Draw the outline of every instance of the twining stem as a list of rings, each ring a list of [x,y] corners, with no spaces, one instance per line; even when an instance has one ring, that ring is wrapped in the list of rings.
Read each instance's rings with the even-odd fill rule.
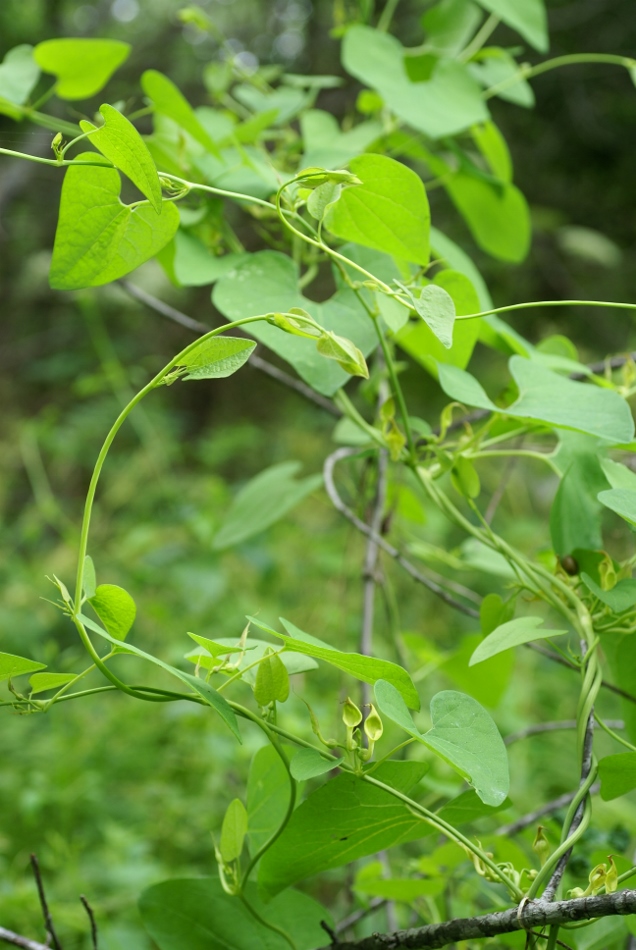
[[[484,316],[517,310],[551,306],[580,306],[601,307],[623,309],[636,310],[636,304],[616,301],[583,300],[579,299],[570,299],[566,300],[554,300],[532,301],[518,303],[490,309],[479,312],[455,317],[457,321],[476,319]]]
[[[264,927],[280,935],[293,950],[296,950],[296,945],[287,932],[263,918],[249,902],[243,893],[238,895],[241,901],[251,915]]]
[[[529,79],[560,67],[581,64],[600,64],[617,65],[632,71],[636,66],[636,60],[618,55],[597,53],[567,54],[548,60],[533,67],[528,64],[522,65],[519,71],[484,91],[483,98],[488,99],[499,94],[517,84],[521,81]]]

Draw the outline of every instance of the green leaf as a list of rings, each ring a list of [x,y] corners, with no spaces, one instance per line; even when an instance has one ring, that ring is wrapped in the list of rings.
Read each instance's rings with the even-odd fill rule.
[[[496,258],[515,263],[524,260],[529,250],[531,235],[531,221],[526,199],[516,186],[510,183],[494,183],[467,171],[460,171],[445,178],[444,185],[452,201],[466,222],[476,243],[484,250]]]
[[[602,471],[598,454],[589,448],[573,452],[573,459],[561,480],[550,511],[550,529],[553,548],[556,554],[561,557],[569,555],[576,549],[597,550],[603,547],[601,528],[601,516],[602,507],[598,500],[598,493],[605,488],[607,483]]]
[[[125,639],[133,624],[136,616],[136,605],[129,593],[119,586],[107,584],[97,586],[94,596],[87,599],[102,622],[107,631],[117,640],[121,641]]]
[[[256,667],[249,668],[264,656],[272,648],[272,644],[267,641],[249,637],[245,642],[244,655],[235,660],[235,664],[242,673],[243,680],[253,687],[256,681]],[[306,657],[299,653],[285,651],[280,656],[281,660],[285,666],[289,675],[305,672],[318,668],[318,663],[310,657]],[[187,659],[205,669],[211,669],[219,663],[206,651],[200,647],[185,655]],[[219,644],[236,646],[237,638],[219,638]]]
[[[242,902],[225,893],[218,878],[172,879],[150,887],[141,894],[139,907],[144,926],[159,950],[289,950],[289,944],[283,937],[259,923]],[[325,932],[319,923],[323,919],[329,927],[333,922],[328,911],[309,896],[293,890],[282,894],[266,905],[260,899],[255,885],[248,885],[246,889],[247,900],[261,918],[286,932],[293,941],[296,950],[311,950],[325,942]]]
[[[349,375],[361,377],[365,379],[369,379],[369,371],[363,355],[359,349],[350,341],[343,337],[338,336],[331,331],[325,331],[316,341],[316,351],[326,358],[335,360]]]
[[[549,47],[547,19],[545,7],[543,0],[477,0],[486,11],[497,16],[507,25],[518,32],[529,43],[540,52],[545,53]]]
[[[328,869],[344,865],[364,856],[431,833],[431,827],[417,817],[400,801],[382,789],[370,785],[351,773],[343,773],[314,791],[295,811],[284,832],[262,858],[259,873],[259,888],[264,896],[272,896],[295,882]],[[376,778],[407,795],[428,770],[422,762],[385,762],[372,774]]]
[[[373,684],[379,679],[387,680],[400,695],[409,708],[420,709],[419,695],[408,673],[395,663],[354,653],[345,653],[306,633],[281,617],[281,621],[288,635],[279,633],[255,618],[249,617],[250,622],[259,628],[284,641],[286,648],[302,654],[322,660],[366,683]]]
[[[544,620],[538,617],[524,617],[514,619],[499,626],[482,641],[472,655],[469,666],[473,666],[498,654],[519,645],[538,640],[564,635],[567,630],[537,629],[543,624]]]
[[[423,183],[417,174],[401,163],[382,155],[364,155],[349,162],[350,169],[364,184],[346,187],[337,202],[330,207],[325,219],[325,226],[338,237],[423,265],[429,262],[429,241],[430,211]]]
[[[0,67],[0,113],[12,115],[16,112],[16,118],[21,116],[20,110],[11,110],[10,106],[3,108],[3,100],[12,105],[20,106],[25,104],[40,75],[40,70],[33,56],[33,46],[22,44],[11,49],[7,52]]]
[[[256,678],[254,689],[254,696],[258,704],[263,707],[273,702],[285,702],[289,696],[289,677],[286,669],[280,657],[275,654],[266,654],[257,667]]]
[[[254,648],[248,647],[229,646],[214,640],[188,632],[188,636],[192,638],[195,642],[204,648],[212,657],[222,656],[226,656],[233,653],[240,653]]]
[[[389,34],[361,25],[354,25],[348,29],[343,40],[342,61],[347,72],[378,92],[387,105],[397,116],[417,130],[434,139],[456,134],[476,123],[486,121],[489,115],[478,85],[472,78],[464,65],[449,58],[439,58],[429,81],[411,83],[404,65],[404,49],[398,40]]]
[[[229,253],[217,257],[204,243],[184,229],[179,229],[174,238],[174,251],[172,262],[174,277],[181,286],[200,286],[211,284],[228,273],[241,264],[248,260],[249,255],[241,253]]]
[[[155,163],[146,145],[134,125],[114,107],[104,103],[99,109],[105,124],[98,129],[89,121],[81,121],[80,126],[83,132],[90,132],[90,142],[121,171],[129,178],[149,201],[157,214],[161,214],[162,206],[162,192]]]
[[[218,146],[205,129],[193,109],[175,84],[167,77],[157,70],[146,70],[141,77],[141,85],[144,92],[152,101],[156,112],[168,117],[184,130],[216,157],[220,157],[220,152]]]
[[[220,715],[240,743],[242,742],[235,713],[231,707],[218,691],[207,683],[164,662],[158,658],[139,649],[131,644],[124,644],[91,620],[80,613],[78,618],[84,626],[96,633],[115,646],[121,648],[121,652],[127,653],[144,659],[161,668],[195,691],[209,705]]]
[[[450,56],[457,54],[466,46],[482,19],[482,14],[477,4],[469,0],[443,0],[426,12],[422,18],[422,24],[427,35],[427,43],[431,45],[434,50]]]
[[[247,812],[241,800],[236,797],[230,804],[227,809],[223,820],[220,840],[219,851],[224,862],[229,863],[239,858],[241,854],[247,830]]]
[[[274,312],[286,313],[295,308],[304,309],[323,327],[349,339],[366,357],[377,345],[377,336],[373,324],[363,306],[350,288],[340,288],[329,300],[319,304],[304,297],[298,287],[298,267],[289,256],[276,251],[266,250],[251,254],[249,260],[237,267],[217,282],[212,295],[213,303],[229,321],[261,313]],[[319,392],[331,396],[351,378],[335,361],[327,360],[317,352],[315,341],[290,335],[262,321],[246,327],[246,331],[290,363],[307,383]]]
[[[479,307],[469,310],[465,309],[472,298],[462,291],[460,297],[446,281],[441,279],[444,271],[437,275],[434,282],[439,283],[453,296],[458,314],[467,314],[489,309],[493,307],[493,302],[483,277],[472,260],[457,244],[432,225],[431,230],[431,241],[433,257],[441,259],[453,272],[459,272],[469,280],[479,300]],[[466,321],[479,327],[483,324],[481,319]]]
[[[211,338],[200,343],[184,355],[176,365],[178,371],[184,369],[189,371],[181,378],[185,380],[193,380],[229,377],[239,370],[248,360],[256,345],[253,341],[231,337],[220,336]]]
[[[441,876],[429,879],[417,878],[410,879],[386,878],[379,875],[373,878],[365,876],[361,873],[357,877],[353,886],[355,891],[372,897],[376,897],[408,904],[412,904],[417,898],[425,896],[432,897],[438,896],[444,892],[446,885],[445,879]],[[383,868],[379,865],[378,872]]]
[[[248,821],[248,845],[251,856],[256,854],[264,844],[268,841],[281,825],[289,803],[290,791],[289,777],[279,755],[271,745],[266,745],[255,754],[249,769],[246,794]]]
[[[29,680],[31,688],[31,696],[45,691],[58,688],[70,682],[76,678],[76,674],[34,673]]]
[[[633,527],[636,527],[636,491],[628,489],[619,488],[602,491],[597,496],[602,505],[618,514]]]
[[[60,98],[68,100],[86,99],[93,96],[105,86],[111,76],[128,57],[131,49],[130,44],[115,40],[74,38],[47,40],[38,44],[33,51],[34,60],[44,72],[51,73],[57,77],[55,92]]]
[[[236,495],[214,540],[214,549],[221,550],[236,545],[261,532],[282,518],[306,497],[322,485],[322,475],[315,475],[300,479],[294,478],[302,466],[300,462],[291,461],[272,466],[250,480]]]
[[[489,399],[479,382],[471,375],[456,367],[438,364],[440,384],[447,396],[462,403],[508,416],[532,419],[559,427],[581,431],[612,443],[627,444],[633,437],[634,425],[628,405],[618,393],[592,385],[569,380],[542,366],[539,362],[513,355],[509,362],[510,372],[519,390],[519,397],[515,403],[504,409],[497,406]],[[604,503],[602,496],[610,494],[604,491],[598,499]]]
[[[520,66],[507,50],[497,47],[488,47],[481,50],[468,65],[468,71],[484,88],[488,89],[516,76],[516,82],[496,93],[497,97],[525,108],[532,108],[535,103],[535,96],[531,84],[520,75]]]
[[[453,327],[455,322],[456,312],[453,299],[442,287],[435,283],[431,283],[422,288],[420,295],[412,297],[414,307],[417,313],[425,322],[435,336],[445,348],[450,349],[453,342]]]
[[[511,653],[503,653],[485,661],[485,665],[480,670],[480,675],[476,676],[470,665],[470,659],[475,649],[482,642],[482,636],[478,633],[463,636],[458,645],[438,667],[438,671],[450,679],[454,688],[471,696],[481,704],[489,708],[496,708],[506,693],[511,679],[515,664],[515,656]]]
[[[373,120],[362,122],[346,132],[341,131],[339,123],[331,113],[316,109],[305,111],[300,118],[301,132],[305,150],[300,167],[320,167],[328,169],[339,168],[346,164],[353,158],[362,153],[381,136],[383,131],[381,123]]]
[[[83,593],[86,598],[90,598],[95,595],[97,584],[94,563],[91,557],[87,555],[84,560],[83,587]]]
[[[96,161],[96,153],[84,153],[75,159],[78,164],[68,168],[64,181],[50,273],[50,287],[60,290],[70,290],[109,283],[127,274],[159,252],[173,236],[179,224],[179,214],[173,203],[164,202],[159,216],[146,201],[131,209],[120,201],[121,177],[114,168],[81,165],[82,161]]]
[[[338,761],[331,758],[328,759],[322,756],[317,750],[311,749],[300,749],[294,756],[291,762],[290,766],[292,777],[298,781],[303,781],[320,776],[338,767]]]
[[[0,682],[10,679],[17,676],[45,669],[47,665],[26,658],[5,653],[0,653]]]
[[[587,573],[581,572],[581,579],[588,589],[603,603],[610,607],[611,611],[617,614],[623,613],[636,605],[636,580],[632,579],[626,579],[619,581],[611,590],[603,590]]]
[[[509,150],[505,140],[496,125],[491,121],[473,127],[472,132],[473,138],[482,155],[487,161],[493,174],[502,181],[508,183],[512,181],[512,162]]]
[[[636,490],[636,473],[632,472],[627,466],[604,457],[600,462],[602,470],[612,489],[621,489]]]
[[[609,801],[619,797],[633,790],[636,786],[636,752],[613,754],[599,760],[599,775],[601,782],[601,798],[605,801]]]
[[[432,697],[430,711],[433,727],[424,735],[418,730],[400,694],[390,683],[382,680],[375,684],[375,693],[379,710],[459,772],[474,788],[480,798],[485,804],[496,806],[505,800],[509,787],[508,763],[506,748],[494,722],[485,709],[471,697],[455,691],[443,691]]]
[[[470,789],[465,791],[455,798],[447,803],[437,812],[438,816],[454,826],[473,822],[481,818],[493,815],[509,807],[511,803],[507,798],[501,804],[495,807],[484,804],[474,790]]]

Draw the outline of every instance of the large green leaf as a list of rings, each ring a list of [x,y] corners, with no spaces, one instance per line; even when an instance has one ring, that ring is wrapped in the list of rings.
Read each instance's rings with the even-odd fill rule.
[[[90,132],[90,142],[137,186],[142,193],[150,202],[157,214],[161,214],[162,198],[161,186],[154,161],[146,145],[134,125],[116,109],[107,104],[100,106],[100,112],[104,120],[104,125],[98,128],[86,120],[79,122],[83,132]]]
[[[567,379],[546,368],[536,361],[514,356],[509,361],[510,372],[519,390],[519,398],[506,409],[496,406],[487,395],[478,381],[468,373],[456,367],[438,364],[440,384],[449,397],[465,404],[509,416],[525,418],[587,433],[613,443],[628,443],[634,435],[634,425],[629,406],[617,392]],[[610,493],[602,492],[599,500],[605,503],[602,496]]]
[[[400,801],[381,789],[366,783],[355,775],[343,773],[316,790],[296,809],[284,832],[262,858],[259,874],[259,888],[265,896],[273,896],[295,882],[328,869],[341,866],[364,856],[431,833],[431,827],[415,815]],[[426,764],[413,762],[386,762],[373,773],[375,778],[405,794],[411,791],[427,771]]]
[[[220,153],[217,145],[200,121],[193,109],[178,88],[168,77],[156,70],[148,70],[141,76],[141,83],[144,93],[152,100],[155,110],[171,119],[205,148],[214,155],[219,157]]]
[[[240,338],[217,336],[203,341],[182,357],[177,365],[180,370],[184,369],[188,372],[181,378],[188,380],[226,378],[238,371],[248,360],[256,345],[253,341]]]
[[[345,132],[342,131],[338,122],[332,114],[322,110],[313,109],[305,111],[299,120],[305,150],[300,168],[313,167],[332,169],[340,168],[361,153],[382,135],[382,124],[376,121],[365,121]]]
[[[46,665],[26,658],[5,653],[0,653],[0,682],[21,675],[28,673],[33,673],[45,669]]]
[[[542,618],[536,617],[517,618],[500,625],[481,642],[473,652],[469,665],[473,666],[513,647],[537,640],[564,635],[567,631],[563,630],[543,629],[538,629],[544,622]]]
[[[411,82],[404,67],[404,49],[395,37],[363,25],[355,25],[348,30],[343,40],[342,57],[344,67],[350,74],[378,92],[389,107],[403,120],[414,128],[432,138],[439,138],[463,131],[475,123],[484,121],[490,117],[479,88],[463,64],[447,58],[441,58],[434,69],[431,78],[423,82]]]
[[[476,3],[471,0],[442,0],[427,11],[422,18],[422,24],[427,35],[427,41],[435,51],[447,55],[456,55],[465,47],[482,19],[483,15]]]
[[[96,153],[83,153],[67,171],[62,189],[59,219],[56,233],[50,272],[50,284],[56,290],[72,290],[109,283],[127,274],[159,252],[175,233],[179,223],[179,214],[173,203],[164,202],[158,215],[149,203],[143,202],[132,209],[120,201],[121,179],[119,173],[113,168],[82,165],[82,161],[96,161]]]
[[[599,764],[599,775],[601,782],[601,798],[605,801],[612,800],[625,794],[636,788],[636,752],[629,752],[611,755],[600,759]]]
[[[324,661],[366,683],[373,684],[380,679],[387,680],[400,695],[409,708],[420,709],[420,699],[409,674],[401,667],[389,661],[354,653],[346,653],[304,632],[288,621],[280,617],[281,622],[287,631],[286,635],[278,632],[255,618],[249,617],[250,622],[284,642],[287,649]]]
[[[526,258],[529,249],[531,236],[531,224],[528,206],[523,194],[510,182],[493,182],[465,170],[446,176],[444,185],[451,199],[466,222],[476,243],[495,258],[518,263]]]
[[[363,155],[349,162],[349,168],[363,184],[346,187],[338,201],[331,205],[325,217],[325,225],[336,236],[418,264],[426,265],[429,260],[429,241],[430,211],[423,183],[416,173],[403,164],[383,155]]]
[[[272,836],[281,825],[288,806],[290,794],[290,783],[288,774],[279,755],[271,745],[266,745],[255,753],[249,769],[246,797],[247,802],[248,824],[247,836],[250,853],[254,855]]]
[[[94,595],[88,600],[108,632],[117,640],[123,641],[133,625],[136,615],[136,606],[134,600],[128,592],[117,585],[104,584],[97,587]]]
[[[118,648],[118,652],[130,654],[144,659],[159,667],[179,680],[199,695],[209,705],[217,712],[233,733],[240,743],[242,741],[235,713],[224,697],[208,683],[198,677],[188,674],[131,644],[125,644],[113,636],[89,618],[79,614],[79,618],[83,625],[97,634]]]
[[[27,100],[40,75],[40,70],[33,56],[33,47],[27,44],[23,44],[13,48],[7,52],[0,67],[0,113],[9,115],[15,118],[21,118],[22,114],[19,110],[12,107],[23,105]]]
[[[199,239],[185,230],[179,229],[175,235],[172,247],[171,267],[174,278],[181,286],[200,286],[211,284],[241,264],[248,260],[249,255],[244,253],[228,253],[218,257]]]
[[[631,578],[620,580],[611,590],[603,590],[586,572],[581,572],[581,579],[588,589],[603,603],[610,607],[613,612],[617,614],[622,613],[636,605],[636,580]]]
[[[547,19],[544,0],[477,0],[484,9],[496,15],[507,25],[514,29],[536,49],[540,52],[545,53],[549,46]]]
[[[488,708],[497,708],[509,686],[515,665],[515,658],[513,653],[504,653],[487,660],[477,677],[469,665],[472,654],[483,638],[479,633],[463,635],[458,645],[454,646],[450,654],[438,667],[438,671],[450,679],[454,688],[471,696],[481,704]]]
[[[497,806],[506,799],[509,787],[508,759],[506,749],[496,725],[486,710],[470,696],[454,691],[443,691],[432,697],[430,708],[432,727],[426,734],[420,733],[400,694],[392,684],[382,680],[375,683],[375,693],[379,710],[459,772],[462,777],[472,785],[482,801],[488,805]]]
[[[295,478],[301,467],[301,462],[291,461],[275,465],[261,472],[247,483],[234,498],[214,540],[214,546],[218,551],[233,546],[263,531],[282,518],[306,497],[322,485],[322,475],[315,475],[300,479]]]
[[[248,260],[217,281],[212,294],[213,303],[229,321],[268,312],[286,312],[293,308],[303,308],[324,328],[350,340],[367,356],[377,345],[377,335],[371,320],[352,289],[340,289],[326,302],[319,304],[304,297],[298,287],[298,268],[289,256],[276,251],[266,250],[252,254]],[[264,322],[260,322],[246,326],[246,331],[290,363],[302,378],[318,391],[330,397],[351,377],[333,360],[327,359],[318,353],[314,341],[286,333]]]
[[[141,894],[139,906],[144,925],[159,950],[289,950],[289,943],[280,935],[260,924],[240,900],[225,893],[218,878],[172,879],[151,887]],[[255,885],[247,885],[246,897],[259,916],[288,933],[297,950],[312,950],[324,942],[325,932],[320,925],[321,920],[331,923],[329,912],[309,896],[293,890],[281,895],[266,905],[261,903]]]
[[[64,38],[47,40],[37,45],[33,52],[35,61],[44,72],[51,73],[57,77],[55,92],[60,98],[68,100],[84,99],[93,96],[103,88],[112,75],[127,58],[132,47],[127,43],[116,40],[75,38]]]

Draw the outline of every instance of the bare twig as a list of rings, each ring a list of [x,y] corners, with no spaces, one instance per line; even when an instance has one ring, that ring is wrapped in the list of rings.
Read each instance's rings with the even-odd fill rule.
[[[47,935],[47,940],[52,942],[54,950],[62,950],[60,942],[57,936],[46,897],[38,860],[36,855],[33,852],[30,856],[30,860],[36,884]]]
[[[248,362],[255,368],[269,376],[273,379],[298,393],[307,400],[336,417],[340,417],[341,412],[328,398],[314,391],[311,387],[255,354],[251,354]],[[127,280],[118,280],[119,284],[130,296],[156,312],[197,335],[204,335],[213,328],[192,318],[150,294],[141,288]]]
[[[505,745],[510,745],[516,742],[535,735],[557,731],[568,730],[575,729],[577,725],[576,720],[566,720],[562,721],[546,722],[532,725],[509,735],[504,738]],[[609,720],[605,723],[609,728],[621,730],[626,726],[622,720]]]
[[[372,540],[393,559],[415,580],[424,586],[450,606],[475,619],[479,617],[479,612],[454,598],[443,588],[418,570],[402,555],[400,551],[375,532],[351,510],[343,501],[335,485],[334,474],[335,467],[338,462],[357,453],[357,449],[346,447],[337,450],[326,458],[323,469],[325,488],[334,507],[364,535]]]
[[[50,950],[50,945],[39,943],[0,926],[0,941],[2,941],[25,950]]]
[[[535,652],[539,653],[552,661],[580,673],[579,667],[575,664],[545,647],[537,643],[528,643],[524,645]],[[601,680],[601,686],[628,701],[636,704],[636,696],[633,695],[605,680]]]
[[[539,808],[509,824],[500,827],[495,833],[498,836],[510,836],[518,833],[526,828],[536,824],[540,819],[552,814],[561,809],[566,807],[571,803],[577,792],[568,792],[547,803]],[[592,795],[597,794],[600,790],[600,783],[596,782],[590,787],[589,794]]]
[[[549,926],[619,915],[626,916],[636,912],[636,890],[624,890],[618,892],[565,901],[550,902],[544,901],[531,901],[522,906],[471,918],[461,918],[386,934],[375,933],[368,937],[350,941],[340,941],[319,950],[402,950],[435,950],[456,942],[491,937],[524,930],[531,931]]]
[[[97,926],[93,910],[87,899],[84,895],[80,895],[80,900],[85,909],[90,922],[92,946],[94,950],[98,950],[98,935]]]
[[[361,920],[370,914],[379,909],[386,904],[386,898],[373,898],[367,907],[351,913],[337,924],[335,928],[336,933],[339,934],[356,925]]]

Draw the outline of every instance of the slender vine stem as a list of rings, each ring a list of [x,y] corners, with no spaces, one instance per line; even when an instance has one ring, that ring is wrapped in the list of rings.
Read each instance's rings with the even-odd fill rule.
[[[597,53],[582,53],[559,56],[534,66],[527,64],[522,65],[519,71],[484,91],[483,98],[487,99],[496,96],[522,81],[532,78],[557,68],[565,66],[583,64],[598,64],[617,65],[628,70],[636,68],[636,60],[618,55]]]

